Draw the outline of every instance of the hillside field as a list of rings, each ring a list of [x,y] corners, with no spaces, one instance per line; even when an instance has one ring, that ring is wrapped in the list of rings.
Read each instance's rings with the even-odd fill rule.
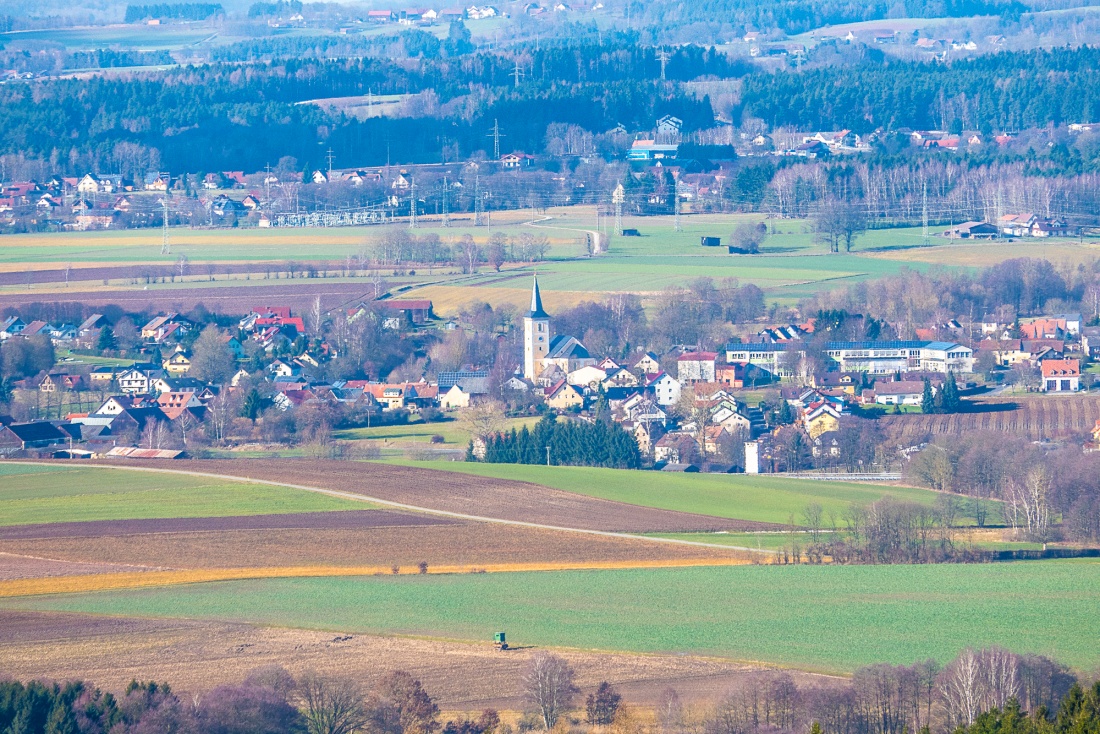
[[[843,525],[842,515],[851,504],[866,505],[885,497],[932,506],[938,493],[918,488],[850,482],[820,481],[763,475],[673,474],[659,472],[573,467],[455,462],[412,462],[394,462],[478,476],[528,482],[592,497],[661,509],[702,514],[723,518],[782,524],[803,525],[802,513],[810,503],[822,505],[828,523],[829,512],[835,513],[838,525]]]
[[[81,467],[0,464],[0,526],[104,520],[234,516],[367,509],[371,504],[283,487],[189,476]]]
[[[1001,645],[1018,652],[1042,653],[1084,670],[1100,664],[1100,618],[1094,613],[1100,601],[1100,563],[1093,561],[1046,561],[1042,562],[966,565],[888,566],[772,566],[265,580],[222,582],[167,588],[4,600],[0,608],[81,612],[99,615],[236,621],[357,633],[380,633],[476,640],[490,640],[492,633],[504,629],[517,645],[556,646],[649,653],[668,652],[709,655],[834,672],[849,672],[862,665],[885,661],[904,665],[930,656],[944,663],[966,646]]]

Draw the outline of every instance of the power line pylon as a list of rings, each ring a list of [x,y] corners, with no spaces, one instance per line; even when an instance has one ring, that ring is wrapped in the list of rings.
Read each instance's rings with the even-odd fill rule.
[[[169,222],[168,197],[166,192],[163,202],[163,216],[162,239],[161,255],[170,255]]]
[[[448,177],[445,176],[443,181],[442,202],[442,227],[449,227],[448,198],[448,192],[449,186]]]
[[[491,132],[486,136],[493,139],[494,159],[499,160],[500,158],[500,138],[505,136],[500,130],[497,119],[494,119],[494,124]]]
[[[474,206],[474,226],[481,226],[484,222],[484,204],[481,193],[479,179],[479,173],[475,170],[475,183]]]
[[[514,83],[516,89],[520,86],[520,81],[524,75],[524,71],[521,66],[518,59],[516,59],[512,73],[514,79]]]
[[[661,82],[666,81],[666,70],[667,64],[670,59],[670,55],[666,50],[662,49],[657,55],[657,58],[660,63],[661,69],[660,76]]]
[[[623,211],[623,204],[625,200],[625,191],[623,185],[619,183],[613,193],[612,200],[615,206],[615,231],[618,236],[622,236],[623,232],[623,225],[622,221]]]
[[[417,201],[416,184],[414,180],[410,187],[410,228],[414,229],[418,228],[417,211]]]

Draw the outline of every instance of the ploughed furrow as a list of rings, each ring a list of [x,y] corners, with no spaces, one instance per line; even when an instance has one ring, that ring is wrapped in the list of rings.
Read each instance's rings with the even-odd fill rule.
[[[467,516],[582,530],[613,532],[675,532],[776,529],[782,525],[728,519],[638,506],[584,496],[525,482],[476,477],[439,470],[372,463],[286,459],[267,460],[234,459],[216,460],[105,462],[112,466],[127,466],[204,473],[338,491],[438,512],[454,513]]]

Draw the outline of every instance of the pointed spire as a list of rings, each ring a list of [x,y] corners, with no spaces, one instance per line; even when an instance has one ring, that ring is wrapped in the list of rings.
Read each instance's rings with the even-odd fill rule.
[[[530,309],[529,313],[527,314],[528,318],[549,318],[549,315],[544,311],[536,274],[534,278],[531,298]]]

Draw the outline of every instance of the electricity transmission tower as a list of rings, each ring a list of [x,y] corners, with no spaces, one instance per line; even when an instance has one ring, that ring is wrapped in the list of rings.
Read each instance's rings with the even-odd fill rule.
[[[500,138],[505,136],[500,131],[499,125],[497,119],[494,119],[494,124],[491,132],[487,136],[493,138],[494,159],[500,160]]]
[[[169,222],[168,197],[166,192],[163,202],[163,219],[161,255],[170,255]]]
[[[474,226],[482,226],[484,218],[484,204],[480,189],[479,174],[475,169],[475,183],[474,206]]]
[[[512,74],[514,78],[515,87],[518,88],[520,84],[520,80],[524,77],[524,71],[521,66],[518,59],[516,59],[514,67]]]
[[[657,59],[659,60],[661,68],[660,77],[661,81],[666,81],[666,70],[667,64],[670,59],[670,55],[666,50],[662,49],[657,55]]]
[[[327,168],[327,180],[331,181],[332,172],[333,168],[333,161],[334,155],[333,151],[330,147],[327,151],[326,156],[328,165]]]
[[[623,217],[623,204],[625,200],[625,191],[622,184],[619,183],[613,193],[612,200],[615,206],[615,231],[618,236],[622,236],[623,232],[622,215]]]
[[[414,229],[418,228],[417,213],[417,201],[416,184],[414,180],[410,187],[410,228]]]
[[[445,175],[443,180],[442,203],[442,227],[449,227],[448,200],[448,190],[449,186],[448,179]]]

